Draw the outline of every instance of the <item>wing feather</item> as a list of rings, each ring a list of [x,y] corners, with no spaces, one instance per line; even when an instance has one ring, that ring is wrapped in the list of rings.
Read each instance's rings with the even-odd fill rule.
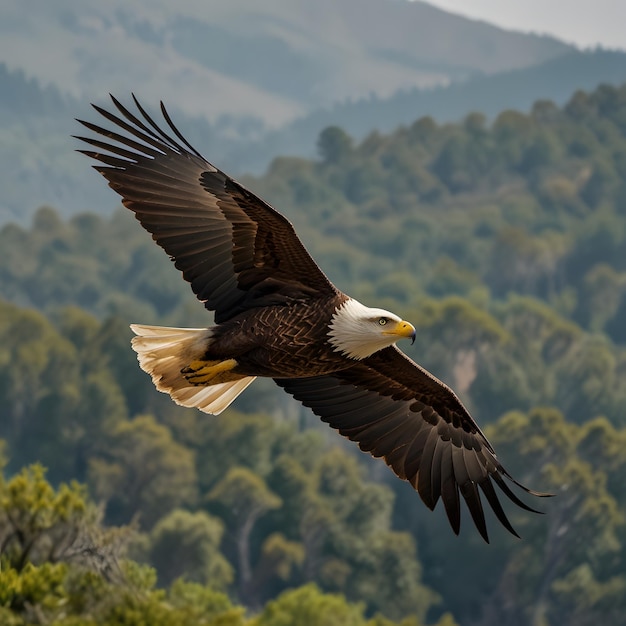
[[[441,494],[443,459],[444,452],[447,448],[444,441],[442,439],[438,438],[436,447],[432,457],[431,468],[431,499],[434,506],[439,499]]]
[[[432,463],[439,438],[435,429],[431,429],[423,451],[417,477],[417,489],[425,504],[432,510],[436,505],[437,501],[434,496],[432,482],[433,482],[432,473]]]
[[[161,111],[167,128],[162,128],[133,95],[135,113],[111,96],[115,113],[94,104],[94,108],[111,127],[78,120],[97,137],[76,137],[92,148],[82,152],[99,163],[94,168],[101,173],[157,243],[168,253],[207,309],[214,310],[216,323],[223,322],[252,307],[306,300],[313,297],[333,297],[340,294],[312,259],[298,238],[291,223],[269,205],[209,163],[189,143],[175,126],[161,102]]]
[[[460,508],[459,487],[454,475],[452,458],[453,454],[453,446],[447,445],[442,455],[441,466],[441,496],[449,522],[455,534],[459,535],[460,527]]]
[[[382,457],[398,476],[408,481],[419,493],[425,504],[432,510],[441,499],[451,526],[458,535],[461,521],[461,495],[481,536],[489,541],[480,490],[502,526],[517,536],[498,499],[493,483],[514,503],[524,509],[534,511],[512,492],[505,480],[509,480],[528,493],[539,496],[550,495],[531,491],[514,480],[499,462],[490,443],[454,393],[448,387],[403,354],[395,346],[380,351],[346,369],[330,375],[299,379],[276,379],[277,383],[343,435],[358,443],[360,448],[375,457]]]

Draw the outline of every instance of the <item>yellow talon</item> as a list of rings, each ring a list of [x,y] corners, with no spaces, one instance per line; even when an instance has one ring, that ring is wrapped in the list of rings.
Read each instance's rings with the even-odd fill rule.
[[[233,359],[228,359],[224,361],[207,361],[197,360],[193,361],[186,367],[181,372],[190,384],[195,385],[200,385],[212,383],[215,384],[221,382],[225,382],[231,378],[227,373],[237,365],[237,361]]]
[[[215,365],[221,363],[218,361],[212,361],[194,360],[186,367],[182,371],[182,373],[191,373],[196,372],[203,368],[211,365]]]

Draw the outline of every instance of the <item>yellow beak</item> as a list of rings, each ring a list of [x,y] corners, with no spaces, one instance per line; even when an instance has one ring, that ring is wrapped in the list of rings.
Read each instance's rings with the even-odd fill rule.
[[[390,335],[394,335],[400,338],[411,338],[413,344],[416,336],[416,330],[413,325],[406,321],[403,320],[392,324],[387,330],[383,331],[383,334]]]

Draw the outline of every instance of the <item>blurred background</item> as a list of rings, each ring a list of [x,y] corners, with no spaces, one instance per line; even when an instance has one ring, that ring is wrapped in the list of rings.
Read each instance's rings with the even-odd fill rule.
[[[152,2],[5,0],[0,4],[0,438],[4,443],[0,455],[0,622],[11,624],[131,624],[447,626],[624,624],[626,615],[626,278],[626,8],[620,0],[543,1],[268,0]],[[130,322],[186,326],[208,325],[211,320],[166,258],[79,153],[77,117],[100,123],[89,103],[106,104],[110,92],[129,105],[132,91],[156,117],[162,99],[178,127],[202,154],[277,207],[292,221],[311,253],[337,286],[368,304],[391,309],[416,325],[419,339],[406,352],[454,388],[493,442],[505,467],[526,485],[558,495],[538,504],[545,516],[507,509],[522,539],[511,537],[490,517],[491,545],[485,545],[465,514],[460,538],[449,531],[443,510],[428,511],[412,489],[265,381],[257,381],[219,418],[183,409],[155,390],[130,350]]]

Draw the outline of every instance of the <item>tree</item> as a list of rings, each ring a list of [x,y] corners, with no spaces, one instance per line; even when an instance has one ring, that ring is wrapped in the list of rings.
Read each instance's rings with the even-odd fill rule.
[[[50,475],[53,481],[86,478],[88,458],[98,451],[107,433],[113,425],[127,416],[125,400],[107,359],[95,345],[101,326],[95,318],[76,307],[57,312],[58,329],[47,319],[33,311],[0,302],[0,336],[2,340],[0,351],[0,432],[10,442],[13,460],[17,465],[37,460],[52,468]]]
[[[281,429],[269,415],[256,413],[246,414],[230,409],[220,415],[208,417],[197,411],[185,411],[175,416],[171,423],[171,427],[177,438],[187,447],[195,450],[198,481],[201,492],[209,492],[226,474],[230,468],[237,466],[247,468],[263,476],[269,471],[272,462],[271,458],[277,442],[281,436],[285,438],[285,446],[289,443],[288,427]]]
[[[57,562],[74,556],[86,539],[84,535],[88,532],[89,521],[93,521],[94,509],[89,510],[85,500],[86,493],[84,488],[75,483],[71,485],[62,485],[56,492],[46,480],[44,468],[38,464],[25,469],[8,481],[0,481],[0,552],[8,563],[19,572],[29,563]]]
[[[502,159],[509,167],[516,168],[522,160],[525,148],[528,144],[529,140],[533,137],[533,123],[530,118],[518,112],[510,110],[506,110],[498,115],[493,124],[493,132],[495,137],[497,148],[497,158]]]
[[[151,529],[162,516],[173,509],[185,504],[192,504],[196,498],[196,476],[193,451],[174,441],[168,428],[156,422],[153,417],[145,415],[116,425],[101,456],[91,458],[89,462],[89,482],[96,496],[106,502],[107,518],[116,523],[129,521],[134,515],[139,515],[139,522],[144,529]]]
[[[578,304],[577,318],[583,326],[594,332],[602,332],[606,327],[609,320],[613,319],[617,313],[620,303],[626,291],[626,274],[617,271],[607,263],[599,263],[591,268],[584,276],[580,291],[580,296]]]
[[[261,553],[254,569],[250,586],[250,593],[252,598],[260,598],[275,597],[277,589],[282,590],[287,583],[295,578],[295,571],[299,571],[304,561],[305,555],[305,549],[301,543],[287,540],[281,533],[275,532],[266,538],[261,547]]]
[[[59,401],[67,399],[73,390],[69,389],[76,380],[76,354],[71,344],[57,334],[51,324],[40,314],[34,311],[20,309],[8,303],[0,302],[0,394],[2,398],[1,409],[0,434],[10,441],[14,450],[35,461],[33,450],[33,431],[37,431],[34,422],[44,422],[40,424],[46,430],[51,427],[45,423],[39,410],[41,403],[53,396]]]
[[[519,474],[523,483],[533,484],[530,474],[543,474],[543,488],[553,489],[557,496],[546,505],[548,514],[544,519],[527,517],[520,530],[524,532],[525,546],[511,553],[501,575],[501,581],[491,599],[485,606],[485,617],[512,624],[570,623],[569,618],[578,610],[570,606],[566,611],[555,600],[555,590],[563,595],[581,575],[580,564],[587,563],[590,567],[590,586],[606,591],[609,596],[617,580],[603,582],[598,574],[619,557],[621,549],[621,530],[625,521],[612,494],[608,492],[605,472],[591,466],[576,453],[581,430],[565,422],[562,415],[554,410],[535,410],[527,416],[519,414],[507,416],[488,432],[491,440],[512,459],[519,457],[511,464],[514,470],[525,464],[528,475]],[[596,605],[593,614],[602,621],[603,610],[609,616],[615,607],[608,605],[603,609]]]
[[[165,587],[170,586],[178,577],[210,586],[214,589],[224,589],[233,581],[233,569],[219,550],[224,530],[222,522],[203,511],[192,512],[180,509],[176,509],[160,519],[150,533],[148,556],[150,562],[157,570],[160,584]]]
[[[432,170],[452,193],[457,193],[471,189],[473,185],[470,168],[468,161],[468,154],[470,151],[468,147],[468,141],[465,135],[454,135],[446,142],[441,151],[432,165]]]
[[[550,613],[556,616],[555,619],[572,626],[592,626],[598,623],[600,616],[604,624],[619,624],[626,609],[626,576],[614,576],[607,580],[598,581],[591,567],[587,564],[582,564],[563,578],[553,583],[554,605]]]
[[[270,601],[255,621],[254,626],[289,626],[297,624],[299,626],[365,626],[364,608],[363,604],[351,605],[339,594],[323,594],[315,585],[311,584],[299,589],[285,592],[275,600]]]
[[[315,467],[316,496],[324,505],[317,508],[331,517],[322,527],[326,529],[325,548],[316,578],[325,590],[343,593],[350,600],[364,599],[368,613],[378,612],[392,619],[398,619],[410,612],[423,619],[427,611],[436,601],[436,595],[421,582],[421,570],[413,540],[408,534],[390,531],[393,497],[391,490],[383,485],[364,482],[361,469],[354,458],[335,448],[321,456]]]
[[[36,464],[25,468],[9,480],[0,479],[0,559],[18,573],[29,567],[43,564],[76,563],[95,571],[106,578],[117,579],[119,574],[118,561],[132,533],[132,529],[125,527],[110,530],[102,527],[101,522],[102,517],[101,510],[88,499],[85,487],[74,482],[68,485],[63,483],[55,490],[46,479],[44,467]]]
[[[243,607],[234,606],[226,595],[198,584],[178,580],[167,591],[154,589],[156,578],[152,570],[143,568],[132,562],[125,562],[124,579],[121,583],[107,581],[93,572],[79,569],[65,563],[51,564],[45,563],[40,566],[29,565],[20,572],[12,568],[3,568],[0,572],[0,618],[5,626],[30,626],[34,624],[54,624],[60,626],[116,626],[120,624],[160,626],[186,626],[193,623],[202,626],[250,626]]]
[[[337,164],[343,161],[352,151],[352,138],[340,128],[335,126],[331,126],[321,131],[318,140],[318,152],[325,163],[330,164]]]
[[[246,468],[240,467],[232,467],[224,478],[212,489],[208,496],[210,500],[218,503],[233,526],[233,531],[237,554],[240,598],[247,598],[249,593],[252,580],[252,570],[250,548],[250,538],[255,525],[259,518],[272,509],[279,508],[282,504],[281,499],[270,490],[263,479]]]
[[[44,468],[34,464],[7,480],[0,475],[0,623],[15,626],[55,623],[61,626],[135,624],[142,623],[159,626],[183,626],[190,623],[208,626],[245,626],[244,609],[233,606],[224,594],[204,586],[180,580],[174,583],[167,592],[155,590],[156,573],[151,569],[123,559],[125,547],[131,533],[130,528],[104,528],[98,510],[90,501],[83,486],[62,484],[56,490],[46,481]],[[158,547],[172,526],[177,527],[174,513],[154,534],[154,547]],[[203,513],[195,516],[185,513],[182,525],[206,528],[208,516]],[[221,571],[215,565],[211,571],[220,585],[228,584],[229,565],[223,561]],[[211,532],[221,534],[219,523],[211,519]]]

